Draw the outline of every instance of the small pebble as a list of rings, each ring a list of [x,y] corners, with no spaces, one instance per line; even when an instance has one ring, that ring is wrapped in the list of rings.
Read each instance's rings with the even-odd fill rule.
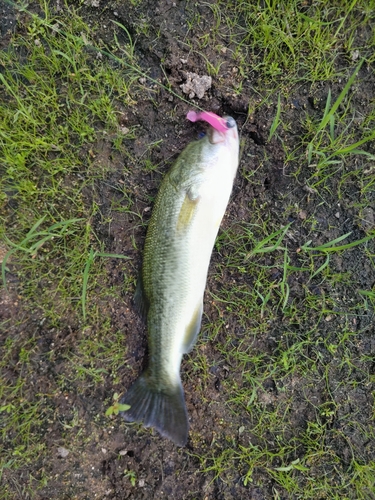
[[[375,216],[374,211],[373,209],[369,207],[365,207],[363,210],[362,215],[362,225],[365,231],[369,231],[373,229],[375,226]]]
[[[58,447],[60,448],[57,448],[58,455],[63,458],[65,458],[69,455],[70,451],[63,447]]]
[[[212,84],[212,80],[211,76],[206,75],[200,76],[197,73],[187,72],[185,76],[186,76],[186,83],[179,86],[185,94],[188,94],[191,99],[196,96],[200,99],[204,97],[205,92],[210,89]]]
[[[359,52],[358,50],[354,50],[351,55],[351,57],[352,61],[356,61],[359,57]]]

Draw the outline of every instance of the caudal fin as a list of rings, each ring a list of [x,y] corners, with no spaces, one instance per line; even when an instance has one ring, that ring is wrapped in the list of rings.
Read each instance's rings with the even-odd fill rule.
[[[138,421],[143,423],[145,427],[154,427],[162,436],[172,440],[177,446],[185,446],[188,436],[188,418],[182,385],[172,386],[162,390],[155,387],[155,384],[148,378],[147,371],[139,377],[120,401],[121,404],[126,404],[130,406],[129,410],[121,413],[124,419],[129,422],[133,422]]]

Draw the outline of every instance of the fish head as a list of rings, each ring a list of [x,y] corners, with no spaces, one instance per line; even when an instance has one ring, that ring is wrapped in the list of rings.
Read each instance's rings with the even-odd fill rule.
[[[221,119],[225,122],[225,130],[219,130],[211,126],[208,131],[208,139],[211,144],[228,143],[238,143],[238,131],[235,119],[229,116],[225,116]]]

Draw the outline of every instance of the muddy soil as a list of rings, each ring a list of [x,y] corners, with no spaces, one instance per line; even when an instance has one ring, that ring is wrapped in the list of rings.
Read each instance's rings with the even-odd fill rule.
[[[252,482],[244,486],[243,479],[246,469],[242,463],[228,480],[215,479],[211,472],[201,473],[202,463],[198,457],[233,440],[247,444],[252,439],[239,436],[238,430],[244,424],[251,425],[251,416],[235,414],[228,409],[229,390],[221,383],[228,375],[228,367],[223,366],[222,356],[213,342],[198,346],[210,361],[211,373],[201,378],[195,374],[189,359],[195,357],[194,350],[183,363],[182,373],[191,427],[187,448],[179,449],[153,432],[139,433],[139,427],[124,424],[118,417],[109,425],[103,414],[103,401],[116,390],[121,392],[130,385],[144,366],[147,346],[145,327],[135,312],[131,295],[125,296],[108,304],[101,304],[101,314],[109,316],[114,330],[123,330],[126,353],[124,368],[118,375],[121,382],[114,388],[110,378],[100,387],[68,387],[59,393],[53,392],[60,373],[64,372],[64,358],[60,354],[72,350],[82,334],[79,326],[65,317],[57,328],[43,323],[36,313],[13,324],[8,334],[16,338],[20,336],[20,327],[37,338],[38,361],[35,366],[35,384],[29,388],[28,397],[34,397],[50,388],[55,398],[45,402],[47,418],[42,440],[51,451],[49,461],[42,460],[23,472],[25,477],[31,474],[36,478],[44,474],[50,478],[48,485],[34,498],[43,499],[167,499],[248,499],[259,500],[273,498],[273,481],[259,469],[255,469]],[[356,186],[346,186],[340,204],[333,198],[324,204],[319,204],[317,195],[308,191],[304,181],[309,172],[302,172],[298,179],[289,176],[281,141],[267,142],[268,131],[275,115],[276,103],[248,117],[248,103],[259,99],[254,89],[257,75],[248,75],[238,96],[232,90],[237,81],[237,70],[227,52],[223,51],[220,56],[208,46],[205,56],[213,63],[221,62],[220,75],[200,99],[182,93],[181,86],[186,80],[186,73],[207,74],[205,60],[185,43],[188,35],[186,1],[143,2],[140,8],[113,2],[86,0],[79,13],[89,22],[101,22],[100,38],[111,41],[113,30],[112,19],[122,23],[136,41],[136,55],[140,65],[153,79],[169,83],[179,95],[221,115],[227,114],[235,118],[244,143],[239,171],[223,226],[224,230],[239,222],[252,221],[251,206],[264,206],[264,217],[272,216],[279,227],[293,221],[294,250],[310,238],[304,222],[307,216],[315,215],[320,243],[326,242],[352,230],[352,240],[364,237],[363,218],[356,207],[359,195]],[[138,125],[138,138],[128,143],[133,158],[141,158],[149,144],[163,138],[163,142],[151,151],[150,161],[159,168],[148,175],[124,172],[124,158],[112,153],[109,144],[103,144],[101,150],[102,160],[112,163],[111,180],[98,189],[102,214],[110,210],[110,201],[119,196],[118,191],[110,187],[126,180],[135,201],[131,211],[148,213],[162,177],[171,162],[200,129],[185,125],[183,118],[191,106],[162,90],[154,94],[151,82],[127,117],[126,126]],[[111,212],[111,226],[96,222],[96,232],[105,243],[107,252],[127,254],[133,258],[134,274],[140,262],[145,230],[131,215]],[[314,418],[314,409],[326,401],[327,380],[323,379],[308,387],[295,375],[285,381],[294,397],[289,431],[291,439]],[[350,409],[364,425],[372,418],[373,398],[360,384],[360,366],[358,366],[358,385],[348,388],[338,361],[333,358],[329,384],[342,411]],[[319,102],[325,102],[329,87],[323,84],[312,89],[307,83],[297,88],[290,102],[287,120],[291,126],[285,139],[292,143],[300,134],[301,117],[308,110],[312,113],[319,111]],[[353,296],[357,288],[371,289],[375,281],[374,269],[365,265],[356,249],[343,257],[334,257],[336,272],[352,272]],[[373,314],[359,309],[358,315],[351,318],[353,329],[358,335],[352,345],[356,359],[362,355],[375,356]],[[342,428],[342,441],[332,441],[331,445],[342,460],[341,468],[349,463],[351,450],[347,438],[367,461],[375,460],[374,446],[353,428]],[[272,353],[282,336],[282,313],[270,326],[268,331],[249,336],[249,346],[255,352]],[[214,252],[207,286],[212,293],[238,279],[235,269],[222,269],[221,262],[226,252]],[[2,44],[6,44],[9,31],[15,27],[16,14],[7,3],[0,3]],[[279,404],[284,396],[274,380],[270,380],[262,396],[265,404]],[[18,318],[21,311],[16,292],[1,302],[6,318]],[[121,261],[110,261],[107,265],[109,278],[116,285],[122,281],[124,273]],[[340,328],[340,319],[334,317],[322,322],[320,335],[334,335]],[[290,301],[303,296],[304,276],[297,277],[290,290]],[[212,10],[203,7],[199,9],[205,26],[212,24]],[[205,314],[213,319],[218,314],[215,305],[209,299],[205,305]],[[146,37],[137,28],[143,19],[153,22]],[[243,325],[234,323],[229,326],[241,341],[245,332]],[[369,80],[359,106],[367,106],[366,91],[370,96],[375,84]],[[342,295],[342,311],[354,297]],[[9,470],[2,478],[10,484],[16,483]],[[373,225],[374,213],[369,207],[366,224]],[[57,13],[66,9],[61,1],[54,3]],[[220,270],[223,282],[213,281],[211,277]],[[338,297],[345,288],[338,283],[334,292]],[[54,360],[45,356],[53,344]],[[338,85],[331,90],[337,96],[343,86]],[[126,37],[118,30],[119,41],[126,42]],[[205,399],[195,395],[200,393],[204,383]],[[77,419],[85,425],[72,426],[73,419]],[[331,356],[322,346],[320,356]],[[229,375],[240,381],[241,372]],[[296,335],[303,335],[296,324]],[[15,492],[15,498],[22,498],[22,493]],[[137,240],[136,250],[130,238]],[[294,264],[299,265],[296,251]],[[194,46],[194,31],[190,43]],[[306,400],[315,402],[308,407]],[[222,332],[215,341],[221,341]]]

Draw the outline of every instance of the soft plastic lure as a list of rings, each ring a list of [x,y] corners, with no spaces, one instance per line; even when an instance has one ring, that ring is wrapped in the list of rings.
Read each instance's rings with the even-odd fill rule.
[[[189,121],[193,122],[200,121],[205,121],[209,123],[213,128],[221,132],[227,131],[228,129],[233,127],[233,125],[228,123],[226,119],[219,116],[212,112],[208,112],[204,111],[201,112],[189,111],[186,117]]]

